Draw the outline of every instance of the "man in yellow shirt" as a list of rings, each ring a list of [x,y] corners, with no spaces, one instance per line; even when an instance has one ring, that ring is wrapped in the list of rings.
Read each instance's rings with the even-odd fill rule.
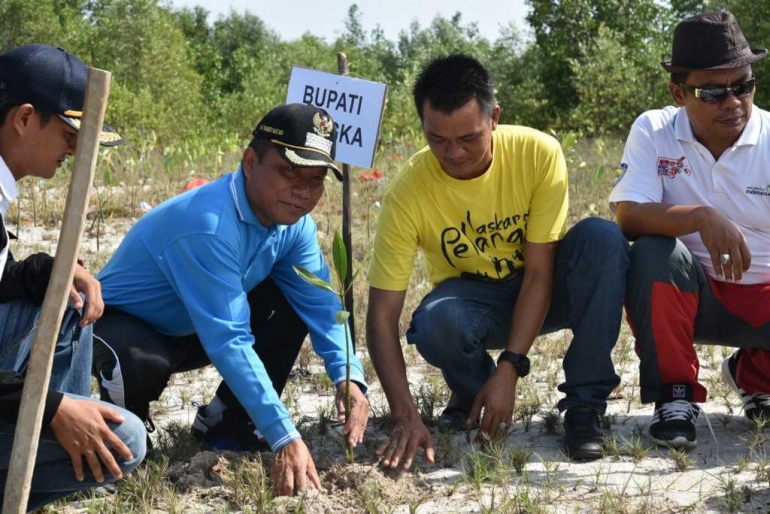
[[[496,437],[502,424],[511,423],[517,381],[529,372],[528,352],[537,335],[571,327],[575,336],[564,360],[566,381],[558,389],[567,395],[558,404],[564,412],[567,454],[578,460],[601,458],[602,435],[600,417],[606,408],[606,399],[619,382],[610,357],[620,327],[629,248],[616,224],[597,218],[584,220],[566,232],[568,204],[567,169],[560,146],[554,138],[528,127],[498,125],[500,106],[496,104],[493,79],[477,60],[463,55],[452,55],[431,60],[420,73],[412,91],[428,145],[413,156],[392,183],[385,196],[378,226],[371,269],[367,329],[368,349],[387,397],[395,426],[387,442],[379,449],[385,466],[409,468],[419,447],[425,448],[427,461],[433,462],[433,442],[411,397],[399,340],[398,323],[417,251],[421,248],[434,288],[415,311],[406,338],[430,364],[440,368],[453,396],[439,420],[439,430],[474,426],[480,418],[479,436]],[[497,367],[487,351],[503,348]]]

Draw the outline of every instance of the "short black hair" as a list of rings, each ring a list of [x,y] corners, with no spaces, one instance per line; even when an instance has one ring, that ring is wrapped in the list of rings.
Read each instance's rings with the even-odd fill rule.
[[[248,146],[255,150],[257,157],[257,163],[262,164],[264,157],[268,152],[273,145],[273,143],[266,139],[259,139],[255,138],[251,140]]]
[[[470,56],[462,54],[452,54],[433,58],[424,65],[416,80],[412,90],[416,109],[421,120],[423,119],[423,107],[427,99],[431,108],[448,114],[458,109],[473,99],[477,100],[483,113],[491,114],[496,104],[493,79],[483,65],[476,59]]]
[[[8,114],[13,108],[26,103],[18,99],[9,93],[3,86],[2,80],[0,78],[0,127],[2,127]],[[52,113],[34,106],[40,117],[40,125],[43,127],[49,123]]]
[[[670,76],[670,82],[674,84],[684,84],[688,78],[689,76],[689,72],[678,72],[676,73],[671,73]]]

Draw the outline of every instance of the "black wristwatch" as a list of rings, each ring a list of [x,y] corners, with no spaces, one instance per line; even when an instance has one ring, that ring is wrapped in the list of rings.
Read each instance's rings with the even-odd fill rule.
[[[502,361],[507,361],[513,364],[517,371],[519,377],[522,378],[528,375],[530,371],[530,360],[524,355],[505,350],[500,355],[497,360],[498,364]]]

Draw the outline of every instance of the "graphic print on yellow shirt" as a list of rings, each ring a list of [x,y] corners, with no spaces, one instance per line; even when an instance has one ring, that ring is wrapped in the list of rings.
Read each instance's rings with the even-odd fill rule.
[[[482,176],[469,180],[454,179],[444,172],[428,147],[415,154],[398,174],[386,193],[379,219],[370,274],[370,285],[376,288],[395,291],[406,291],[418,248],[422,249],[428,267],[430,280],[434,286],[447,278],[462,277],[501,282],[524,266],[524,242],[545,243],[557,241],[564,236],[568,206],[568,194],[566,164],[559,143],[551,136],[527,127],[500,125],[493,133],[493,162]]]

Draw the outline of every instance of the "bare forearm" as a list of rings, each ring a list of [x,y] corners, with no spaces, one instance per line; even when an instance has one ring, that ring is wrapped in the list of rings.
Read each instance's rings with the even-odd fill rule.
[[[398,323],[388,323],[380,321],[374,321],[370,319],[367,323],[367,345],[371,359],[387,398],[392,414],[395,418],[406,416],[417,411],[413,403],[406,374],[406,367],[398,336]]]
[[[513,326],[506,349],[516,353],[527,354],[539,332],[550,305],[553,281],[553,272],[548,273],[526,274],[513,313]]]
[[[659,203],[642,203],[622,202],[618,205],[617,214],[617,221],[625,236],[632,240],[645,235],[661,235],[673,237],[677,237],[699,231],[704,219],[710,215],[713,209],[707,206],[695,205],[675,205]]]

